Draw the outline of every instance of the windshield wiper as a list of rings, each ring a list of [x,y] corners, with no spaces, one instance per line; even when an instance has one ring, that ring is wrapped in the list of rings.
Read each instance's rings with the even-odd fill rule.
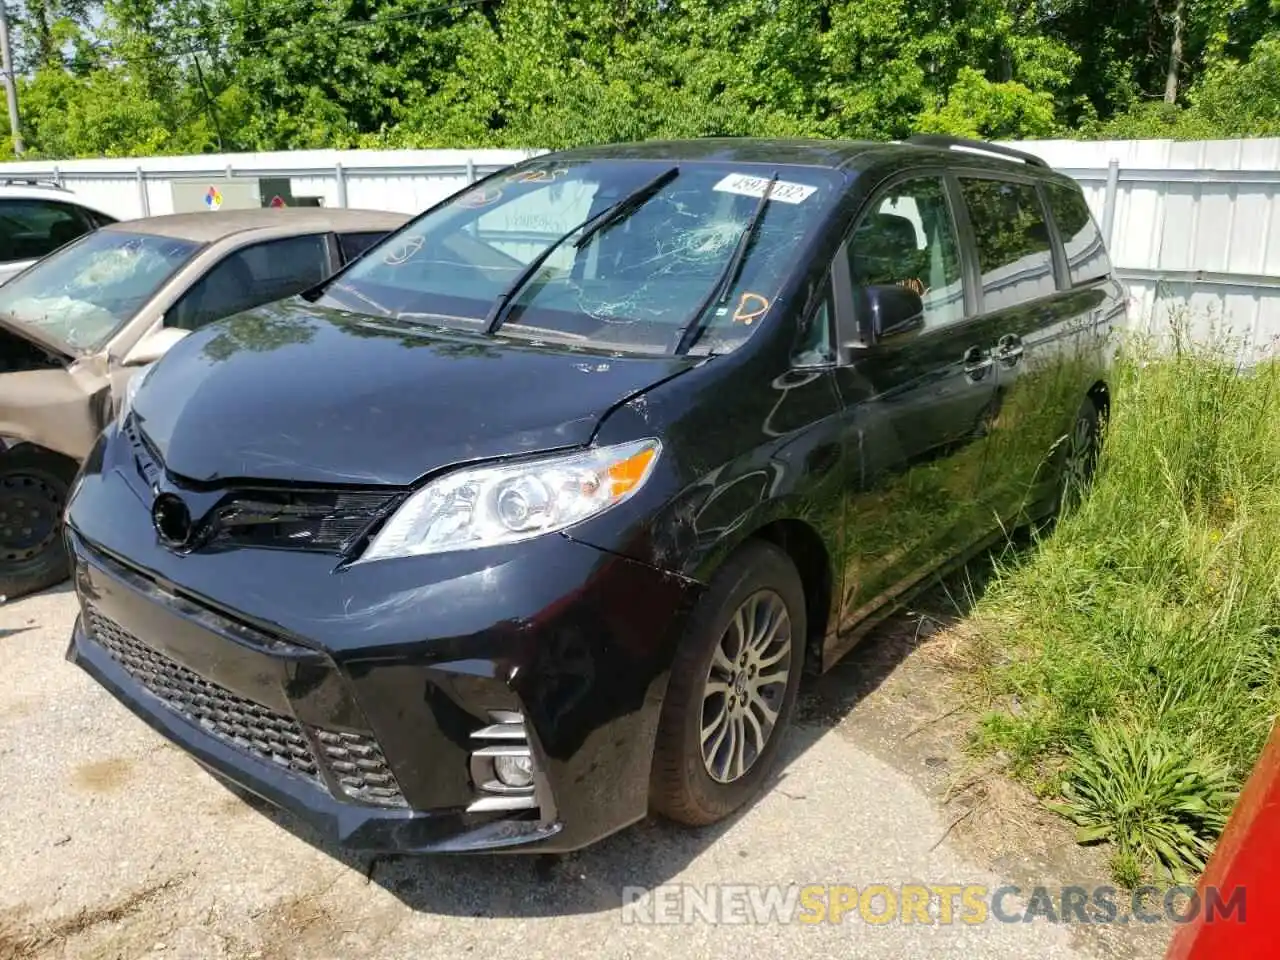
[[[631,193],[625,196],[587,222],[581,229],[583,234],[574,242],[575,249],[580,249],[588,243],[593,236],[621,221],[641,207],[664,186],[679,175],[679,167],[671,167]]]
[[[769,202],[773,188],[780,175],[775,171],[768,182],[751,216],[743,230],[721,275],[693,313],[688,324],[684,329],[674,351],[677,355],[687,353],[701,336],[710,321],[711,307],[723,305],[742,271],[747,253],[758,231],[763,213]]]
[[[348,284],[335,282],[332,288],[348,293],[381,311],[383,315],[389,317],[393,315],[390,309],[357,290]],[[319,296],[315,297],[318,301]],[[305,291],[303,295],[305,298]]]
[[[575,244],[575,249],[580,249],[591,237],[636,211],[659,190],[678,175],[679,167],[672,167],[622,198],[603,211],[576,225],[545,248],[525,267],[515,279],[499,296],[481,324],[485,333],[494,333],[505,320],[509,308],[519,293],[538,272],[549,257],[564,243],[580,231],[582,235]]]

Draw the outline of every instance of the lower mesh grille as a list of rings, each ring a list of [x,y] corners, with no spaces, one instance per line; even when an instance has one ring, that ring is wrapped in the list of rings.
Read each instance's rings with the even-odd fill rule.
[[[348,798],[368,804],[403,807],[407,805],[377,740],[364,734],[309,727],[253,701],[239,696],[148,647],[109,618],[90,608],[85,616],[88,632],[134,679],[169,707],[212,735],[248,753],[271,762],[326,788],[307,731],[322,748],[321,761]]]
[[[405,802],[397,783],[378,744],[371,738],[358,733],[317,730],[316,736],[323,752],[326,764],[349,796],[360,801],[403,807]]]
[[[105,616],[91,609],[88,613],[89,631],[95,640],[105,648],[130,675],[171,708],[210,733],[248,752],[313,780],[320,779],[315,758],[299,723],[250,700],[238,696],[146,646]]]

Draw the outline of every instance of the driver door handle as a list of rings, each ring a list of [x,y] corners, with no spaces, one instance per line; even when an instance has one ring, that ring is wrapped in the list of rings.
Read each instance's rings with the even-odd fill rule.
[[[965,376],[971,380],[981,379],[993,363],[992,351],[976,346],[972,346],[966,350],[962,360]]]
[[[998,342],[995,356],[1008,366],[1012,366],[1017,363],[1024,353],[1024,346],[1020,337],[1015,334],[1005,334]]]

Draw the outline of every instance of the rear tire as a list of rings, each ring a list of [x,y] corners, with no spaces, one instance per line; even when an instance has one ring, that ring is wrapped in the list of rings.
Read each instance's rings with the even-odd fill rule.
[[[783,736],[793,714],[803,663],[807,623],[803,586],[796,568],[782,550],[761,540],[745,546],[719,569],[695,610],[675,658],[661,716],[651,774],[650,803],[655,812],[679,823],[698,826],[717,822],[757,798],[772,772]]]
[[[1059,471],[1058,489],[1055,507],[1055,516],[1060,517],[1070,513],[1080,505],[1092,483],[1100,447],[1100,413],[1092,398],[1086,398],[1078,411],[1063,445]]]
[[[35,446],[23,444],[0,454],[0,595],[10,599],[41,590],[63,581],[69,574],[69,566],[62,534],[62,518],[70,486],[75,474],[75,464],[67,458]]]

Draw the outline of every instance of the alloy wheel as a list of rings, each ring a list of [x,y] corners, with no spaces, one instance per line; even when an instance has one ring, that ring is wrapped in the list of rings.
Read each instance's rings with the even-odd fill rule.
[[[1077,419],[1068,438],[1062,470],[1062,501],[1064,507],[1071,508],[1080,503],[1090,482],[1096,460],[1097,435],[1094,422],[1082,414]]]
[[[782,598],[772,590],[759,590],[741,603],[715,648],[704,686],[700,736],[703,761],[710,778],[721,783],[731,783],[743,777],[763,752],[774,731],[787,688],[792,662],[793,639],[790,615]]]

